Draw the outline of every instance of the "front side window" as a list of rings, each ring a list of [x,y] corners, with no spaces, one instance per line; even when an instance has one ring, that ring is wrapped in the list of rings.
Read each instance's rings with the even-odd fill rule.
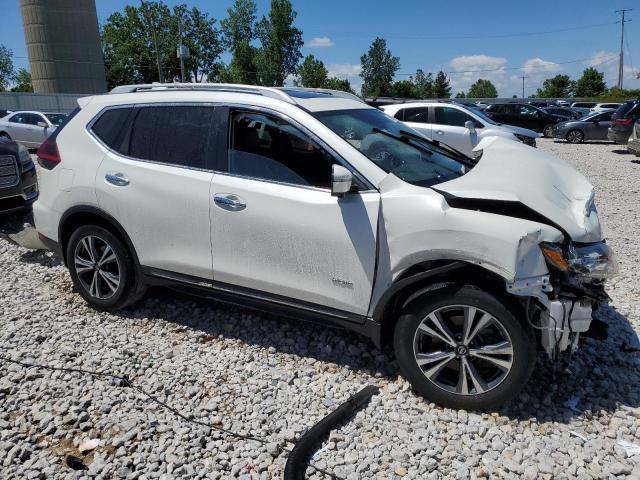
[[[537,110],[533,107],[525,105],[521,105],[523,106],[520,106],[519,111],[520,115],[529,116],[533,116],[537,115]]]
[[[209,106],[173,105],[167,106],[151,106],[139,107],[130,134],[128,155],[135,158],[180,166],[205,169],[207,165],[208,147],[212,142],[214,108]]]
[[[466,172],[462,158],[456,160],[456,153],[438,147],[404,124],[375,109],[357,109],[353,110],[336,110],[313,113],[315,117],[386,172],[392,173],[406,182],[427,187],[459,177]]]
[[[251,178],[295,185],[330,189],[333,158],[313,140],[294,126],[277,117],[255,112],[235,111],[231,116],[229,152],[229,173]]]
[[[448,107],[435,107],[435,119],[437,124],[451,126],[464,127],[466,121],[472,121],[475,125],[479,127],[479,122],[477,122],[469,115],[463,111],[456,108]]]
[[[60,126],[63,122],[65,120],[66,116],[65,114],[57,113],[46,113],[45,115],[50,122],[54,125],[56,126]]]

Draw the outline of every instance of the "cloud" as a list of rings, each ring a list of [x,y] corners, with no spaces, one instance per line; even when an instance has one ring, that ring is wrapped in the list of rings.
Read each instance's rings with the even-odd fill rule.
[[[496,57],[483,54],[471,55],[455,57],[449,62],[450,70],[449,76],[453,94],[462,91],[468,91],[471,85],[476,82],[479,78],[490,80],[496,87],[499,92],[503,91],[507,86],[507,81],[505,68],[508,62],[506,58],[502,57]]]
[[[560,65],[554,62],[544,60],[540,58],[533,58],[525,61],[522,67],[525,73],[530,74],[546,74],[556,72],[561,69]]]
[[[326,66],[329,76],[334,76],[339,78],[343,78],[358,77],[361,71],[361,64],[330,64]]]
[[[610,63],[618,59],[618,53],[612,52],[600,51],[593,54],[588,60],[584,62],[584,65],[594,67],[605,64]]]
[[[331,47],[335,45],[335,43],[328,37],[316,37],[312,39],[306,44],[310,47]]]

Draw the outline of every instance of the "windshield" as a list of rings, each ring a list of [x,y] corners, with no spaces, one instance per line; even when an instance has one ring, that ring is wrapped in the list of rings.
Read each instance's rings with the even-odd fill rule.
[[[66,116],[66,114],[58,113],[45,113],[46,116],[52,124],[57,126],[61,125],[64,120]]]
[[[482,110],[478,109],[473,109],[473,114],[479,117],[484,121],[490,124],[500,126],[501,124],[496,122],[487,116]]]
[[[447,151],[430,142],[401,122],[376,109],[359,109],[355,110],[346,110],[319,112],[313,114],[316,118],[358,150],[386,172],[392,173],[408,183],[420,186],[430,186],[456,178],[464,174],[467,170],[463,164],[467,159],[461,157],[459,161],[455,159],[456,153]]]

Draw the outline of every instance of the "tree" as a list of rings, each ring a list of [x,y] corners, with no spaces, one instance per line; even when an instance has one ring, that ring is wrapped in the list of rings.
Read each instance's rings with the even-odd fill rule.
[[[126,6],[123,12],[115,12],[108,17],[102,29],[102,39],[107,79],[110,88],[116,85],[131,83],[148,83],[159,80],[172,81],[180,76],[180,62],[176,55],[176,48],[179,42],[178,33],[178,19],[181,18],[183,29],[182,43],[190,48],[191,58],[185,60],[185,67],[190,77],[197,81],[202,80],[204,75],[210,75],[217,70],[219,56],[223,50],[223,45],[215,25],[216,20],[196,8],[189,9],[184,5],[177,5],[171,11],[163,2],[147,1],[138,6]],[[157,72],[159,62],[161,71]]]
[[[10,81],[14,78],[14,69],[12,57],[13,54],[12,51],[3,45],[0,45],[0,91],[5,91],[8,86]]]
[[[470,88],[467,95],[470,98],[497,98],[498,94],[496,88],[490,80],[478,79]]]
[[[422,69],[417,69],[416,73],[413,80],[418,94],[418,98],[424,99],[433,98],[433,88],[434,82],[432,73],[425,74]]]
[[[581,77],[577,80],[575,88],[575,97],[595,97],[602,94],[606,91],[606,84],[604,80],[604,74],[597,71],[594,67],[589,67],[584,70]]]
[[[13,92],[33,92],[32,79],[30,72],[24,68],[20,68],[15,76],[16,85],[10,90]]]
[[[433,96],[436,98],[450,98],[451,93],[451,89],[449,81],[446,75],[443,71],[439,71],[435,78],[433,90]]]
[[[570,79],[569,75],[563,75],[559,74],[551,78],[544,80],[542,88],[539,88],[536,93],[536,97],[541,98],[563,98],[572,96],[576,86],[576,83]]]
[[[419,98],[418,91],[414,82],[410,80],[401,80],[393,83],[392,85],[391,92],[392,96],[396,97],[405,98]]]
[[[261,83],[270,86],[283,86],[286,76],[296,73],[299,62],[302,57],[300,50],[303,44],[302,32],[293,25],[297,14],[294,10],[289,0],[271,0],[271,7],[268,17],[263,17],[256,26],[257,36],[261,43],[257,61]]]
[[[307,55],[301,65],[298,71],[298,78],[295,82],[296,85],[311,88],[324,88],[327,82],[328,76],[328,72],[322,61],[318,60],[312,55]]]
[[[364,82],[362,86],[362,95],[376,97],[390,95],[392,91],[392,81],[394,76],[400,65],[399,57],[394,57],[389,49],[387,49],[386,41],[376,36],[367,53],[361,56],[361,65],[362,67],[360,75]]]
[[[228,17],[220,22],[225,44],[232,54],[232,59],[228,67],[221,71],[219,76],[222,81],[234,83],[255,84],[259,83],[257,60],[258,49],[250,44],[256,34],[256,6],[254,0],[235,0],[234,5],[227,10]]]
[[[459,91],[455,96],[455,98],[459,99],[463,99],[466,98],[465,92],[463,91]]]
[[[335,90],[339,90],[351,93],[355,93],[352,88],[350,83],[348,79],[340,79],[336,77],[329,77],[324,84],[324,88]]]

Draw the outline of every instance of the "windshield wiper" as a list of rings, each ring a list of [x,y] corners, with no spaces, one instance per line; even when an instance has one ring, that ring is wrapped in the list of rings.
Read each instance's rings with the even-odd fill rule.
[[[476,162],[461,152],[441,142],[434,140],[430,140],[424,137],[420,136],[408,131],[400,130],[400,134],[403,136],[415,139],[419,141],[426,141],[435,144],[436,147],[441,149],[449,153],[462,163],[470,167],[475,166]]]
[[[377,127],[373,127],[372,130],[373,132],[382,134],[394,139],[398,141],[405,142],[410,139],[414,137],[410,135],[396,135],[386,130]],[[420,145],[416,145],[412,142],[408,142],[413,146],[428,154],[429,155],[433,155],[433,152],[429,149],[425,147]],[[422,140],[427,140],[420,137],[416,137]]]

